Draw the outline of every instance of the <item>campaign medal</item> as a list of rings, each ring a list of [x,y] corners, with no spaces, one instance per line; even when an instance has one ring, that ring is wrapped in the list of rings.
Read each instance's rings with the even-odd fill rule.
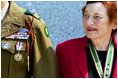
[[[1,46],[3,50],[7,50],[10,49],[11,46],[9,42],[2,42]]]
[[[22,59],[22,54],[20,54],[19,52],[15,54],[14,57],[15,61],[21,61]]]
[[[17,61],[21,61],[22,59],[23,58],[21,53],[19,52],[23,46],[23,43],[21,42],[17,42],[16,47],[16,54],[14,56],[14,60]]]

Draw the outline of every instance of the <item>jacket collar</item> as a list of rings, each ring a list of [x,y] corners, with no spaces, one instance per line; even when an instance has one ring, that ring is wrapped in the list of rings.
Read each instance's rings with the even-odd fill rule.
[[[113,73],[112,78],[117,78],[117,60],[116,58],[115,63]],[[113,39],[115,48],[117,49],[117,35],[115,33],[112,37]]]
[[[114,34],[112,37],[114,44],[114,45],[117,50],[117,34]]]
[[[25,26],[24,15],[24,10],[16,4],[14,2],[10,1],[9,0],[10,7],[9,5],[9,9],[5,18],[2,22],[1,31],[1,38],[2,38],[11,34],[15,32],[17,32],[20,27]]]

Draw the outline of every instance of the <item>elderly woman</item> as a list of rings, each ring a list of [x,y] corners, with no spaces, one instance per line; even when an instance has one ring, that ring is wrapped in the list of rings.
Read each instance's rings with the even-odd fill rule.
[[[57,57],[58,59],[59,65],[60,77],[73,78],[71,77],[80,78],[95,78],[95,77],[99,78],[104,78],[117,77],[117,42],[116,38],[117,28],[116,30],[117,24],[117,2],[113,1],[88,1],[83,9],[82,8],[83,14],[83,25],[86,36],[82,38],[72,39],[64,42],[57,45],[56,52]]]

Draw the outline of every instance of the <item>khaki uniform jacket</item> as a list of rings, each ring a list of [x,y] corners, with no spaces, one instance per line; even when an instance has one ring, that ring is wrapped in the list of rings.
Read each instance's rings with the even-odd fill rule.
[[[9,10],[6,16],[2,22],[1,25],[1,44],[5,42],[9,43],[10,44],[10,48],[6,50],[2,49],[2,45],[1,48],[1,76],[2,78],[7,77],[13,78],[14,77],[49,77],[56,77],[57,73],[56,68],[56,63],[54,51],[52,47],[52,45],[49,37],[47,36],[44,28],[46,28],[45,23],[42,19],[38,19],[33,16],[29,15],[27,15],[24,13],[24,9],[23,9],[13,2],[9,2],[10,4]],[[32,23],[33,32],[34,36],[34,41],[31,54],[30,57],[29,55],[30,47],[29,49],[30,43],[27,44],[29,46],[26,46],[26,41],[28,40],[24,39],[10,39],[4,38],[15,33],[22,27],[23,28],[27,28],[26,22],[25,21],[24,16],[26,16],[30,22],[32,21],[32,17],[34,17],[34,19]],[[16,61],[14,58],[14,57],[16,53],[16,44],[18,41],[23,42],[23,46],[20,51],[20,54],[22,54],[22,60],[20,61]],[[27,58],[29,57],[29,59]],[[31,41],[31,38],[30,39]],[[31,71],[28,71],[29,70]]]

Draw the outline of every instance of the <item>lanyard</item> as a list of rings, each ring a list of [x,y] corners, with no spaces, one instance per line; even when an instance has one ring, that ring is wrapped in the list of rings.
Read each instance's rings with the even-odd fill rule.
[[[104,73],[103,71],[100,60],[99,59],[97,52],[91,41],[90,42],[89,46],[92,57],[94,61],[95,66],[97,70],[98,74],[101,78],[109,78],[111,73],[113,60],[114,52],[114,45],[112,40],[110,40],[109,47],[107,53],[107,55],[105,64]]]

